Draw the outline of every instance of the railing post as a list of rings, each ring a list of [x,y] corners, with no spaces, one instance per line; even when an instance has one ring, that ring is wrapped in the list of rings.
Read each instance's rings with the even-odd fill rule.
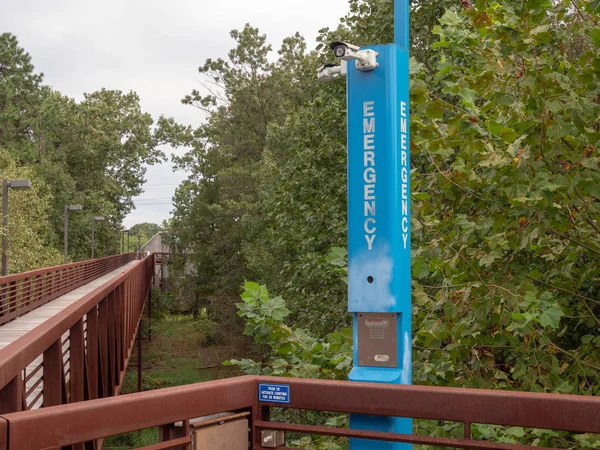
[[[137,335],[138,346],[137,365],[137,391],[140,392],[142,391],[142,320],[140,317],[140,320]]]
[[[72,403],[82,401],[84,400],[84,354],[85,356],[84,342],[83,319],[80,319],[77,323],[72,326],[70,330],[70,370],[69,385],[70,391],[69,402]]]
[[[43,406],[45,407],[58,405],[62,404],[63,374],[62,347],[62,338],[58,338],[43,354]]]
[[[152,294],[151,283],[148,292],[148,332],[149,342],[152,342]]]
[[[99,383],[98,356],[99,349],[98,334],[98,319],[97,306],[94,306],[86,315],[87,353],[87,382],[89,399],[94,399],[98,398],[98,387]]]
[[[6,419],[0,417],[0,450],[8,450],[8,423],[7,423]]]
[[[98,304],[99,331],[100,371],[101,381],[102,391],[100,397],[109,397],[109,373],[110,372],[109,365],[109,345],[108,330],[109,326],[108,321],[108,297],[106,297]]]
[[[11,380],[5,387],[0,390],[0,414],[23,411],[23,403],[24,387],[21,375],[18,375]],[[0,443],[2,442],[0,438]]]

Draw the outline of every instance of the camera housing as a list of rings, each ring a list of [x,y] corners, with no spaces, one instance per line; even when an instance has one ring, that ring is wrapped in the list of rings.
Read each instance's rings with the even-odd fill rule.
[[[318,68],[317,73],[317,78],[319,82],[323,82],[330,81],[346,76],[347,72],[347,61],[341,61],[341,65],[330,64],[326,64]]]
[[[356,69],[363,71],[367,71],[375,69],[378,65],[377,61],[376,61],[378,53],[370,49],[360,50],[360,47],[355,45],[339,41],[336,41],[330,44],[330,47],[333,51],[335,57],[344,61],[356,61]]]

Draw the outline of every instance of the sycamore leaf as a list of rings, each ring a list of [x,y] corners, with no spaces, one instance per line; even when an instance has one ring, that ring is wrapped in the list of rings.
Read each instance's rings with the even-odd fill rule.
[[[497,259],[501,257],[501,253],[496,250],[494,250],[487,254],[479,260],[479,265],[483,267],[488,266],[489,266]]]
[[[449,9],[448,9],[440,19],[438,20],[440,24],[450,26],[456,26],[461,25],[463,21],[462,17],[453,10]]]
[[[591,37],[593,42],[596,47],[600,47],[600,30],[599,28],[595,28],[591,33]]]
[[[564,314],[562,310],[558,305],[555,305],[541,312],[538,318],[539,323],[544,327],[550,327],[554,329],[558,329],[560,322],[561,318]]]

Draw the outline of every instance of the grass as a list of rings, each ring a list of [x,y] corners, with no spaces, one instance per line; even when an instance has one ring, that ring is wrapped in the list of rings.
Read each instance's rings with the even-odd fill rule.
[[[234,375],[230,368],[223,367],[222,362],[235,356],[238,352],[243,354],[245,346],[243,340],[233,338],[222,331],[218,325],[204,317],[195,320],[189,316],[169,316],[152,326],[152,342],[143,342],[143,368],[142,377],[143,391],[200,382]],[[158,442],[158,428],[154,428],[111,437],[106,440],[104,449],[123,450],[151,444]],[[121,390],[122,394],[137,392],[137,366],[132,361]],[[134,352],[132,360],[137,356]]]

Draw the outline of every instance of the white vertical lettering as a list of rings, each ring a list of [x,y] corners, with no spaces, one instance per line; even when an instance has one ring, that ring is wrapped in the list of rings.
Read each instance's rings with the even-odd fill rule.
[[[401,180],[403,183],[407,183],[408,179],[408,172],[407,168],[403,166],[401,169]]]
[[[376,174],[375,169],[371,167],[367,167],[364,172],[363,177],[365,182],[368,183],[375,183],[376,181]]]
[[[365,235],[365,238],[367,242],[368,246],[368,250],[372,250],[372,245],[374,240],[376,236],[375,234],[370,234],[372,235]]]
[[[364,223],[364,229],[366,233],[371,234],[375,233],[376,230],[375,223],[376,222],[374,218],[370,217],[366,219]],[[371,226],[370,228],[369,223],[373,224],[372,228]]]
[[[376,214],[376,206],[375,201],[365,201],[364,204],[364,216],[375,216]]]
[[[375,193],[376,189],[375,148],[375,123],[376,119],[374,109],[374,101],[367,101],[363,103],[363,165],[364,169],[363,173],[364,187],[363,195],[364,203],[364,214],[365,220],[363,224],[368,250],[372,250],[373,244],[375,239],[376,223],[376,197]]]
[[[369,118],[371,119],[363,118],[363,134],[368,133],[374,133],[375,131],[375,118]]]

